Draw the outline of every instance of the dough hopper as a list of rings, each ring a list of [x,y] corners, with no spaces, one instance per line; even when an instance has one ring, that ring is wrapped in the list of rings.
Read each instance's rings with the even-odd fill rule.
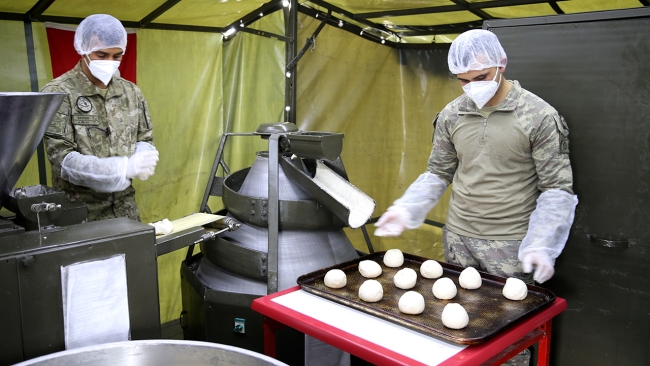
[[[15,93],[0,93],[0,208],[7,208],[21,217],[34,222],[38,221],[41,216],[46,220],[46,216],[54,218],[56,210],[64,200],[63,193],[44,186],[35,186],[18,189],[14,195],[13,188],[26,167],[43,136],[48,126],[62,102],[65,95],[61,93]],[[10,235],[16,231],[21,232],[24,230],[15,228],[14,224],[8,220],[0,219],[0,234]]]

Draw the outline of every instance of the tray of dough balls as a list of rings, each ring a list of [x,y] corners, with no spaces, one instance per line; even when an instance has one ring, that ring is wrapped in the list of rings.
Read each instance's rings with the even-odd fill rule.
[[[303,290],[428,335],[435,336],[456,343],[470,345],[480,343],[515,321],[551,303],[556,298],[553,293],[543,288],[527,284],[516,278],[505,278],[478,271],[401,252],[398,248],[386,251],[373,253],[356,259],[300,276],[297,281]]]

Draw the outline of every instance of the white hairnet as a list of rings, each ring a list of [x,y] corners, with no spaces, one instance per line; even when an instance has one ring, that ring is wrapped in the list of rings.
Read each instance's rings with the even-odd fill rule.
[[[96,14],[87,17],[80,23],[75,32],[74,43],[75,50],[81,55],[86,55],[101,49],[114,48],[120,48],[125,52],[127,41],[127,37],[126,30],[118,19],[106,14]]]
[[[507,56],[496,35],[490,31],[484,30],[471,30],[461,34],[455,39],[451,45],[448,56],[448,63],[449,69],[452,74],[459,74],[494,67],[505,67],[507,63]]]

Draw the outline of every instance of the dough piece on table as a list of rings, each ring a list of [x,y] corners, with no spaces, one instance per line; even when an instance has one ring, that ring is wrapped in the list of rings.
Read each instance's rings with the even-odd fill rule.
[[[451,279],[447,277],[444,277],[439,279],[433,284],[432,289],[433,294],[436,298],[444,300],[448,300],[453,298],[457,295],[457,290],[456,286]]]
[[[367,280],[360,286],[359,291],[359,296],[363,301],[370,302],[376,302],[380,301],[383,297],[383,289],[380,283],[376,280]]]
[[[398,302],[398,308],[402,313],[415,315],[420,314],[424,311],[425,305],[424,297],[420,293],[413,291],[408,291],[401,296]]]
[[[334,288],[341,288],[347,285],[347,279],[346,275],[342,270],[338,269],[332,269],[327,272],[324,278],[324,282],[327,287]]]
[[[383,258],[383,261],[386,266],[394,268],[402,266],[404,262],[404,257],[402,251],[398,249],[389,249],[385,254]]]
[[[376,262],[372,260],[363,260],[359,262],[358,269],[360,273],[363,277],[370,278],[376,278],[382,274],[382,269],[380,265]]]
[[[459,279],[459,283],[461,287],[471,290],[480,288],[482,284],[482,279],[480,274],[475,268],[471,267],[466,267],[460,274]]]
[[[174,227],[173,223],[166,218],[165,219],[152,223],[147,224],[155,228],[155,233],[157,236],[160,235],[167,235],[171,233],[173,231]]]
[[[403,268],[397,272],[394,276],[393,281],[396,287],[403,289],[410,289],[414,287],[416,283],[417,279],[417,274],[414,269],[408,268]]]
[[[527,296],[527,286],[525,282],[519,279],[511,277],[512,278],[508,278],[502,292],[504,296],[508,299],[517,301],[525,299]]]
[[[465,309],[460,304],[456,303],[448,303],[444,308],[441,315],[441,319],[444,325],[449,328],[454,329],[461,329],[467,326],[469,322],[469,317]]]
[[[420,267],[420,274],[425,278],[433,279],[441,277],[443,273],[443,269],[439,262],[432,260],[425,260]]]

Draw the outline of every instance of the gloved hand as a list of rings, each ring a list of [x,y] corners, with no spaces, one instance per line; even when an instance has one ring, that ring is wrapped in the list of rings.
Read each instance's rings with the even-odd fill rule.
[[[552,260],[546,253],[542,252],[529,252],[524,255],[522,262],[523,270],[526,274],[532,272],[534,266],[535,270],[533,277],[536,282],[542,283],[550,279],[554,274],[554,265]]]
[[[403,221],[403,213],[396,211],[387,211],[381,216],[375,225],[377,228],[374,233],[375,236],[380,236],[393,237],[401,235],[406,228],[406,226]]]
[[[151,150],[149,151],[135,152],[128,160],[126,178],[131,179],[137,177],[142,180],[145,180],[155,173],[155,167],[159,159],[159,155],[157,150]]]

